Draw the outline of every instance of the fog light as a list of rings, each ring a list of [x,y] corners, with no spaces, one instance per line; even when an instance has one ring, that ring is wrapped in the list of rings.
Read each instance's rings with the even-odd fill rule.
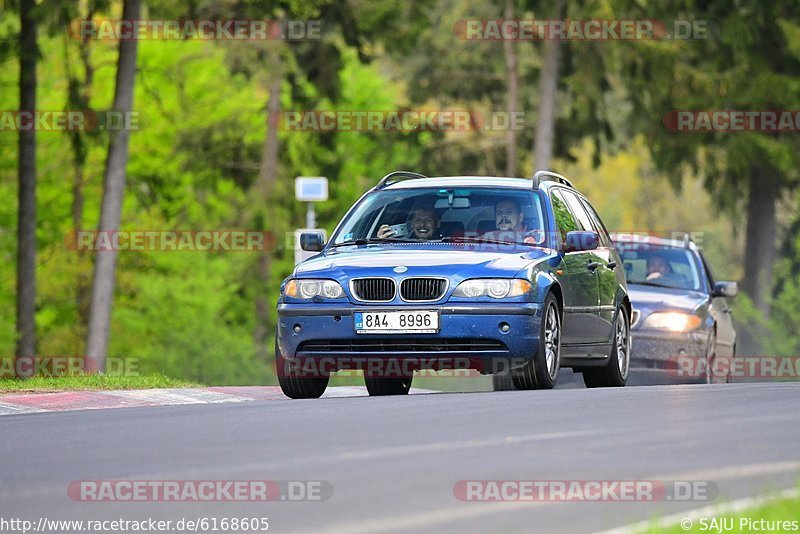
[[[294,333],[299,334],[302,330],[302,326],[299,324],[295,324],[293,328]]]
[[[506,333],[510,331],[510,325],[506,323],[501,323],[500,326],[500,330],[504,333]]]

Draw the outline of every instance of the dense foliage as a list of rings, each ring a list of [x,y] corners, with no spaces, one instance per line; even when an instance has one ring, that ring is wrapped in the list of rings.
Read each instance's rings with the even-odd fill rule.
[[[250,384],[272,382],[271,359],[262,357],[254,343],[256,297],[264,294],[274,306],[280,281],[292,271],[294,254],[289,232],[304,225],[305,207],[293,199],[294,176],[329,176],[332,198],[317,207],[318,222],[329,231],[358,196],[390,170],[409,169],[432,174],[503,174],[505,153],[503,132],[281,132],[276,186],[265,199],[254,193],[266,134],[270,46],[277,46],[283,75],[280,91],[281,110],[320,110],[466,109],[487,114],[505,109],[505,70],[502,41],[460,41],[452,31],[456,19],[501,17],[502,10],[456,0],[423,2],[341,2],[262,7],[258,2],[240,4],[241,13],[297,14],[306,18],[323,17],[323,40],[279,44],[192,40],[140,42],[134,103],[142,126],[132,134],[121,230],[266,230],[276,235],[269,282],[259,281],[257,252],[120,252],[109,357],[138,359],[140,371],[211,383]],[[738,99],[702,101],[704,91],[689,91],[697,108],[732,105],[739,109],[800,101],[796,70],[771,77],[768,66],[756,68],[760,89],[739,90],[747,81],[747,62],[759,62],[759,54],[745,54],[731,39],[744,29],[724,26],[706,43],[569,42],[560,83],[554,168],[567,174],[592,200],[612,231],[696,231],[720,279],[740,279],[743,273],[746,190],[737,171],[766,152],[786,176],[778,214],[779,237],[785,242],[777,267],[771,340],[756,349],[795,355],[800,348],[796,325],[798,321],[800,245],[797,241],[798,202],[794,196],[796,142],[783,136],[737,134],[692,140],[688,133],[676,140],[661,131],[665,88],[692,75],[691,83],[713,92],[713,81],[696,79],[703,70],[727,68],[724,56],[703,63],[696,57],[719,44],[743,69],[728,73]],[[92,255],[69,250],[64,240],[75,227],[74,178],[79,160],[85,177],[78,226],[92,230],[98,223],[108,137],[103,133],[44,132],[38,132],[38,219],[37,321],[39,353],[46,355],[76,355],[86,350],[86,290],[91,287]],[[0,130],[0,308],[0,356],[14,353],[16,221],[16,132]],[[76,83],[86,82],[78,41],[66,36],[64,21],[47,12],[44,21],[57,20],[39,36],[39,109],[71,109]],[[520,132],[517,168],[526,176],[533,168],[531,149],[543,44],[517,41],[525,130]],[[11,43],[19,30],[13,4],[6,4],[0,14],[0,110],[18,107],[17,56]],[[113,97],[117,47],[114,41],[96,41],[88,48],[93,77],[85,106],[95,110],[109,109]],[[789,55],[800,51],[800,29],[780,17],[766,26],[782,34]],[[151,3],[148,17],[200,15],[193,1],[185,8]],[[599,2],[570,17],[614,18],[615,2]],[[518,18],[544,17],[550,4],[512,4]],[[122,4],[112,1],[95,16],[118,17]],[[707,12],[696,11],[695,18],[712,17],[725,2],[712,2]],[[758,313],[744,313],[740,329],[758,321]],[[720,162],[718,149],[735,156],[729,169]],[[781,88],[773,101],[763,99],[772,82]],[[693,63],[688,71],[675,68],[688,55]],[[675,156],[677,150],[692,150],[692,158]],[[761,47],[754,37],[740,46]],[[731,25],[747,18],[739,12]]]

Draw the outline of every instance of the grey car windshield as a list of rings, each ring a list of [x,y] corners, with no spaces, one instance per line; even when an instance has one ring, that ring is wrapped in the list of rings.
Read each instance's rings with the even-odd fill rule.
[[[336,245],[365,240],[439,241],[444,240],[485,240],[538,245],[543,243],[545,237],[541,199],[532,191],[508,189],[474,188],[443,189],[439,188],[411,188],[375,191],[366,196],[343,223],[331,242]]]
[[[619,253],[623,262],[625,274],[628,284],[640,284],[692,290],[701,290],[701,280],[693,253],[689,250],[681,248],[657,247],[650,245],[641,245],[637,247],[619,247]]]

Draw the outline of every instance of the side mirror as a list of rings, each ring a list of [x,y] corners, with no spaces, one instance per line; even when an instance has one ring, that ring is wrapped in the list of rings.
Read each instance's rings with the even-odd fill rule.
[[[736,282],[722,281],[715,284],[712,294],[712,296],[719,297],[735,298],[738,293],[738,286]]]
[[[325,245],[324,236],[321,232],[303,232],[300,237],[300,243],[301,249],[305,251],[316,252],[322,251]]]
[[[588,251],[597,249],[599,244],[599,236],[597,232],[591,231],[569,231],[566,236],[564,251],[567,252]]]

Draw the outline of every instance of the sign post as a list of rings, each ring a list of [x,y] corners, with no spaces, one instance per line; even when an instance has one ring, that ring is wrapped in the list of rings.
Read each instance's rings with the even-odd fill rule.
[[[304,231],[316,230],[316,215],[314,203],[327,200],[328,198],[328,179],[325,177],[296,177],[295,184],[295,195],[297,200],[303,202],[307,202],[306,224],[306,228],[296,230],[294,243],[295,247],[295,265],[316,254],[315,252],[311,252],[303,251],[300,247],[300,234]]]

